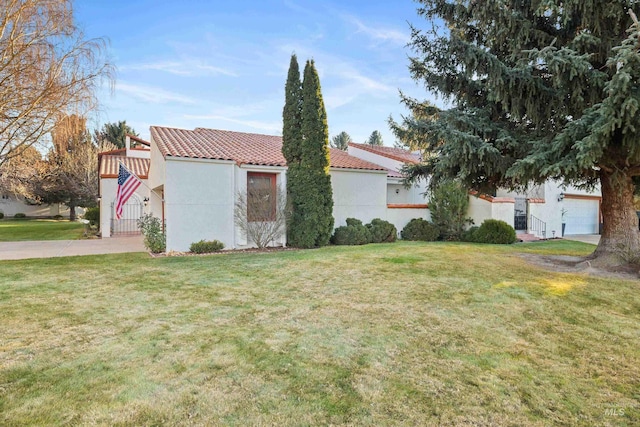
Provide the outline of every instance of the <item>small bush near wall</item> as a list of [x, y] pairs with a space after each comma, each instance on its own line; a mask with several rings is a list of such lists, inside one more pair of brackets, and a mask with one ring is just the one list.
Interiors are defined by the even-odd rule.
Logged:
[[440, 230], [435, 224], [420, 218], [414, 218], [407, 224], [401, 232], [401, 236], [403, 240], [426, 241], [436, 241], [440, 234]]
[[51, 218], [54, 220], [62, 220], [65, 218], [61, 215], [55, 215]]
[[441, 240], [454, 241], [461, 240], [464, 231], [467, 225], [472, 223], [472, 219], [467, 216], [469, 205], [468, 189], [463, 186], [458, 182], [454, 181], [443, 181], [431, 192], [429, 203], [429, 207], [432, 223], [438, 227]]
[[85, 211], [84, 218], [86, 220], [88, 220], [91, 226], [95, 226], [99, 223], [100, 217], [100, 208], [98, 207], [91, 207], [93, 208], [89, 208]]
[[3, 219], [4, 217], [4, 213], [2, 212], [0, 212], [0, 219]]
[[517, 241], [516, 233], [513, 227], [501, 220], [487, 219], [482, 223], [480, 227], [472, 233], [472, 241], [478, 243], [503, 244], [511, 244]]
[[146, 214], [137, 220], [137, 224], [141, 231], [144, 237], [144, 243], [148, 250], [154, 253], [161, 253], [166, 251], [166, 236], [163, 231], [162, 224], [159, 218], [154, 217], [150, 214]]
[[26, 214], [22, 213], [16, 213], [14, 216], [15, 219], [24, 219], [26, 218]]
[[371, 239], [371, 234], [368, 228], [363, 225], [361, 221], [354, 218], [347, 218], [346, 223], [348, 225], [336, 228], [330, 242], [336, 245], [361, 245], [369, 243]]
[[224, 244], [217, 240], [210, 241], [200, 240], [202, 241], [192, 243], [190, 246], [190, 252], [198, 254], [217, 252], [224, 248]]
[[461, 241], [466, 242], [474, 242], [474, 238], [475, 234], [479, 227], [477, 226], [473, 226], [466, 230], [464, 231], [461, 236]]
[[395, 226], [389, 222], [378, 218], [375, 218], [368, 224], [366, 226], [370, 233], [370, 242], [373, 243], [392, 242], [396, 241], [397, 237], [397, 230]]

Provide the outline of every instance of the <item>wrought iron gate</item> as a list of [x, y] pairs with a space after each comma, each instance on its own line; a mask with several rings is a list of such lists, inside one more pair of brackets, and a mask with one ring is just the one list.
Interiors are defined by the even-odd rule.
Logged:
[[514, 209], [515, 207], [514, 226], [515, 230], [520, 231], [525, 231], [528, 229], [527, 218], [528, 220], [527, 207], [527, 198], [515, 198], [515, 204]]
[[134, 193], [127, 201], [123, 207], [123, 214], [121, 219], [117, 220], [115, 218], [115, 203], [112, 201], [111, 208], [112, 215], [111, 218], [111, 236], [120, 235], [136, 235], [141, 233], [137, 225], [137, 221], [143, 214], [144, 204]]

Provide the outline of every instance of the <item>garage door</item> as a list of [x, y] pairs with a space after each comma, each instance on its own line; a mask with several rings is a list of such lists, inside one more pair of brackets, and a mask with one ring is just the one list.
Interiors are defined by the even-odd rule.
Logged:
[[563, 207], [566, 211], [565, 218], [566, 227], [565, 234], [597, 234], [599, 230], [599, 200], [586, 200], [565, 198]]

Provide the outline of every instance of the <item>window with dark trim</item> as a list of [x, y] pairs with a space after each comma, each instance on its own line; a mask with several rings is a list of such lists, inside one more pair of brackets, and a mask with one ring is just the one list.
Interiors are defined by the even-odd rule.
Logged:
[[276, 174], [249, 172], [247, 174], [247, 212], [248, 220], [252, 222], [259, 222], [274, 221], [276, 217]]

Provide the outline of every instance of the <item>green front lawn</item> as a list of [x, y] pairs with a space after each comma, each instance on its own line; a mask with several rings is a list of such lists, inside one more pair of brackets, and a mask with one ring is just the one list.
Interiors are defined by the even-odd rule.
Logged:
[[595, 247], [575, 242], [535, 243], [507, 246], [407, 242], [356, 247], [330, 247], [316, 250], [189, 257], [149, 258], [145, 253], [0, 262], [0, 425], [456, 425], [544, 426], [553, 425], [640, 425], [640, 284], [636, 282], [543, 271], [519, 258], [513, 251], [588, 254]]
[[59, 240], [73, 240], [83, 238], [84, 226], [81, 222], [71, 222], [66, 220], [24, 219], [5, 219], [0, 221], [0, 242], [15, 241]]

